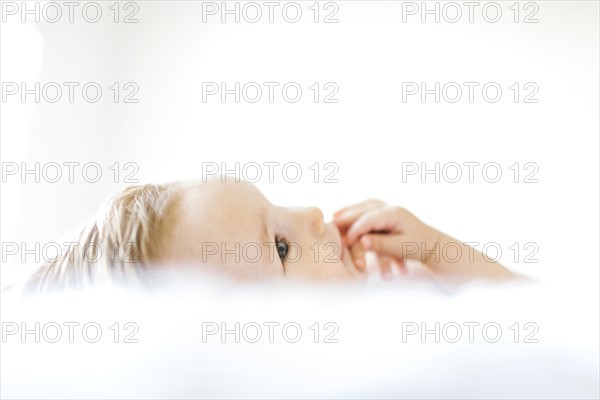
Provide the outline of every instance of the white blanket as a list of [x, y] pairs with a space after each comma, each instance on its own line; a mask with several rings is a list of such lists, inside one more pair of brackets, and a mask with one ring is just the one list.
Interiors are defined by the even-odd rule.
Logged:
[[[2, 294], [2, 398], [257, 398], [306, 397], [347, 398], [598, 398], [599, 372], [597, 294], [596, 283], [581, 283], [571, 290], [564, 284], [472, 285], [451, 296], [427, 281], [408, 279], [390, 284], [373, 283], [363, 286], [270, 283], [241, 285], [195, 274], [159, 275], [149, 287], [143, 288], [109, 284], [91, 290], [25, 299], [15, 294]], [[97, 326], [103, 335], [96, 339]], [[58, 325], [63, 335], [57, 340]], [[22, 337], [23, 327], [31, 332]], [[230, 331], [222, 338], [223, 327]]]

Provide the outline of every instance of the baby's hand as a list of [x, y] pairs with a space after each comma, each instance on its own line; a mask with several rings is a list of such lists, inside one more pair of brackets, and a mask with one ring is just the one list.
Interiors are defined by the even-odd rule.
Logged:
[[[457, 240], [425, 224], [405, 209], [391, 206], [377, 200], [370, 200], [359, 204], [342, 209], [334, 214], [334, 221], [342, 233], [345, 244], [351, 248], [356, 265], [365, 265], [364, 251], [372, 251], [376, 253], [381, 265], [382, 274], [389, 274], [390, 266], [394, 263], [401, 265], [408, 259], [417, 259], [427, 267], [442, 284], [459, 285], [472, 279], [487, 279], [495, 281], [504, 281], [516, 279], [518, 277], [499, 263], [488, 258], [480, 252]], [[450, 245], [458, 249], [458, 257], [449, 261], [440, 256], [439, 248]]]
[[375, 253], [376, 258], [372, 259], [368, 262], [364, 254], [368, 251], [364, 248], [360, 241], [357, 242], [349, 248], [354, 264], [359, 270], [366, 270], [369, 262], [374, 264], [369, 266], [369, 270], [374, 269], [374, 270], [378, 269], [381, 273], [382, 278], [385, 280], [391, 280], [393, 276], [391, 271], [395, 268], [403, 274], [407, 272], [405, 263], [392, 257]]
[[407, 242], [420, 244], [424, 243], [427, 248], [437, 240], [439, 232], [423, 223], [407, 210], [397, 207], [390, 206], [378, 200], [367, 200], [367, 201], [339, 210], [334, 215], [334, 221], [342, 233], [345, 244], [349, 247], [356, 266], [361, 269], [366, 268], [365, 251], [372, 251], [377, 254], [383, 278], [388, 280], [391, 276], [391, 269], [394, 265], [405, 272], [405, 261], [409, 258], [415, 258], [414, 253], [408, 254], [403, 254], [403, 243]]

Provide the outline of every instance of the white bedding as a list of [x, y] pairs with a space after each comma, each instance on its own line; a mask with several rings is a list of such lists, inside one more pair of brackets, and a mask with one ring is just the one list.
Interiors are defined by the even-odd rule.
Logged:
[[[2, 295], [2, 398], [231, 398], [236, 397], [453, 398], [599, 398], [597, 283], [579, 282], [576, 291], [564, 284], [517, 284], [491, 287], [476, 283], [451, 296], [426, 280], [404, 279], [391, 284], [371, 283], [365, 286], [347, 286], [269, 283], [242, 286], [196, 274], [160, 275], [148, 289], [109, 285], [82, 292], [22, 299], [18, 294]], [[224, 321], [232, 329], [236, 321], [247, 328], [246, 339], [255, 338], [252, 322], [262, 327], [263, 335], [257, 343], [235, 342], [231, 333], [223, 344], [218, 335], [206, 335], [203, 343], [202, 333]], [[6, 330], [24, 321], [31, 330], [34, 321], [40, 321], [40, 332], [45, 325], [47, 338], [55, 337], [50, 321], [63, 326], [61, 339], [56, 343], [35, 343], [31, 333], [23, 344], [18, 334], [6, 335]], [[424, 321], [430, 329], [438, 322], [449, 340], [455, 338], [452, 322], [464, 327], [462, 338], [453, 344], [429, 334], [423, 344], [418, 334], [401, 336]], [[80, 329], [87, 322], [98, 322], [103, 334], [97, 343], [86, 343]], [[287, 342], [279, 328], [293, 321], [302, 328], [302, 336], [296, 344]], [[503, 335], [496, 343], [487, 343], [480, 328], [487, 323], [498, 323]], [[126, 321], [136, 323], [140, 330], [132, 337], [139, 343], [124, 343]], [[324, 335], [335, 328], [323, 329], [328, 321], [340, 328], [331, 338], [339, 343], [324, 343]], [[530, 321], [540, 328], [529, 340], [537, 339], [539, 343], [524, 343], [526, 334], [534, 331], [523, 326]], [[66, 322], [80, 322], [74, 329], [74, 343], [69, 343]], [[468, 322], [476, 322], [473, 344], [468, 341]], [[268, 322], [277, 322], [272, 343], [268, 341]], [[114, 322], [120, 322], [118, 343], [114, 343]], [[314, 322], [320, 323], [318, 343], [314, 343]], [[514, 322], [520, 323], [518, 343], [514, 343]], [[294, 339], [295, 330], [290, 327], [288, 339]], [[494, 339], [494, 329], [489, 329], [487, 339]], [[88, 339], [96, 336], [91, 328]]]

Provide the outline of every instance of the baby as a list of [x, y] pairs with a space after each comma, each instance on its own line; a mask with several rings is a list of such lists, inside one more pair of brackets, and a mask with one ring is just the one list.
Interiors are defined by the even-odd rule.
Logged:
[[108, 202], [100, 211], [96, 219], [83, 227], [75, 241], [80, 245], [74, 246], [58, 259], [44, 265], [34, 274], [27, 284], [30, 289], [39, 290], [55, 287], [75, 286], [91, 274], [119, 272], [127, 276], [136, 274], [139, 270], [181, 266], [205, 268], [238, 280], [261, 280], [278, 277], [318, 280], [348, 280], [365, 278], [367, 264], [376, 264], [385, 280], [390, 279], [393, 267], [405, 272], [407, 260], [419, 261], [426, 270], [441, 280], [458, 283], [477, 278], [504, 280], [516, 277], [500, 264], [489, 260], [479, 252], [423, 223], [408, 211], [376, 200], [370, 200], [335, 212], [333, 223], [325, 223], [322, 212], [317, 208], [283, 208], [271, 204], [254, 185], [229, 179], [214, 178], [206, 182], [184, 182], [161, 185], [143, 185], [127, 188]]

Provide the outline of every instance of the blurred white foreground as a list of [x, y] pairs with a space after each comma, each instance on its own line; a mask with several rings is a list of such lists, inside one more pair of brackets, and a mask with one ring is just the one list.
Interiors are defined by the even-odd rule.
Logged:
[[[476, 284], [455, 295], [447, 295], [429, 282], [407, 280], [390, 285], [372, 284], [361, 287], [272, 283], [242, 286], [194, 274], [160, 275], [146, 288], [109, 285], [81, 292], [23, 299], [15, 294], [2, 294], [2, 398], [257, 398], [306, 397], [483, 398], [598, 398], [598, 315], [590, 314], [598, 297], [581, 282], [577, 288], [528, 284], [490, 287]], [[35, 322], [40, 322], [38, 333], [40, 343], [36, 343]], [[430, 329], [422, 343], [422, 328]], [[573, 293], [568, 299], [561, 296], [564, 292]], [[30, 333], [22, 334], [23, 322]], [[96, 327], [100, 327], [102, 336], [98, 337]], [[58, 325], [62, 336], [57, 339]]]

